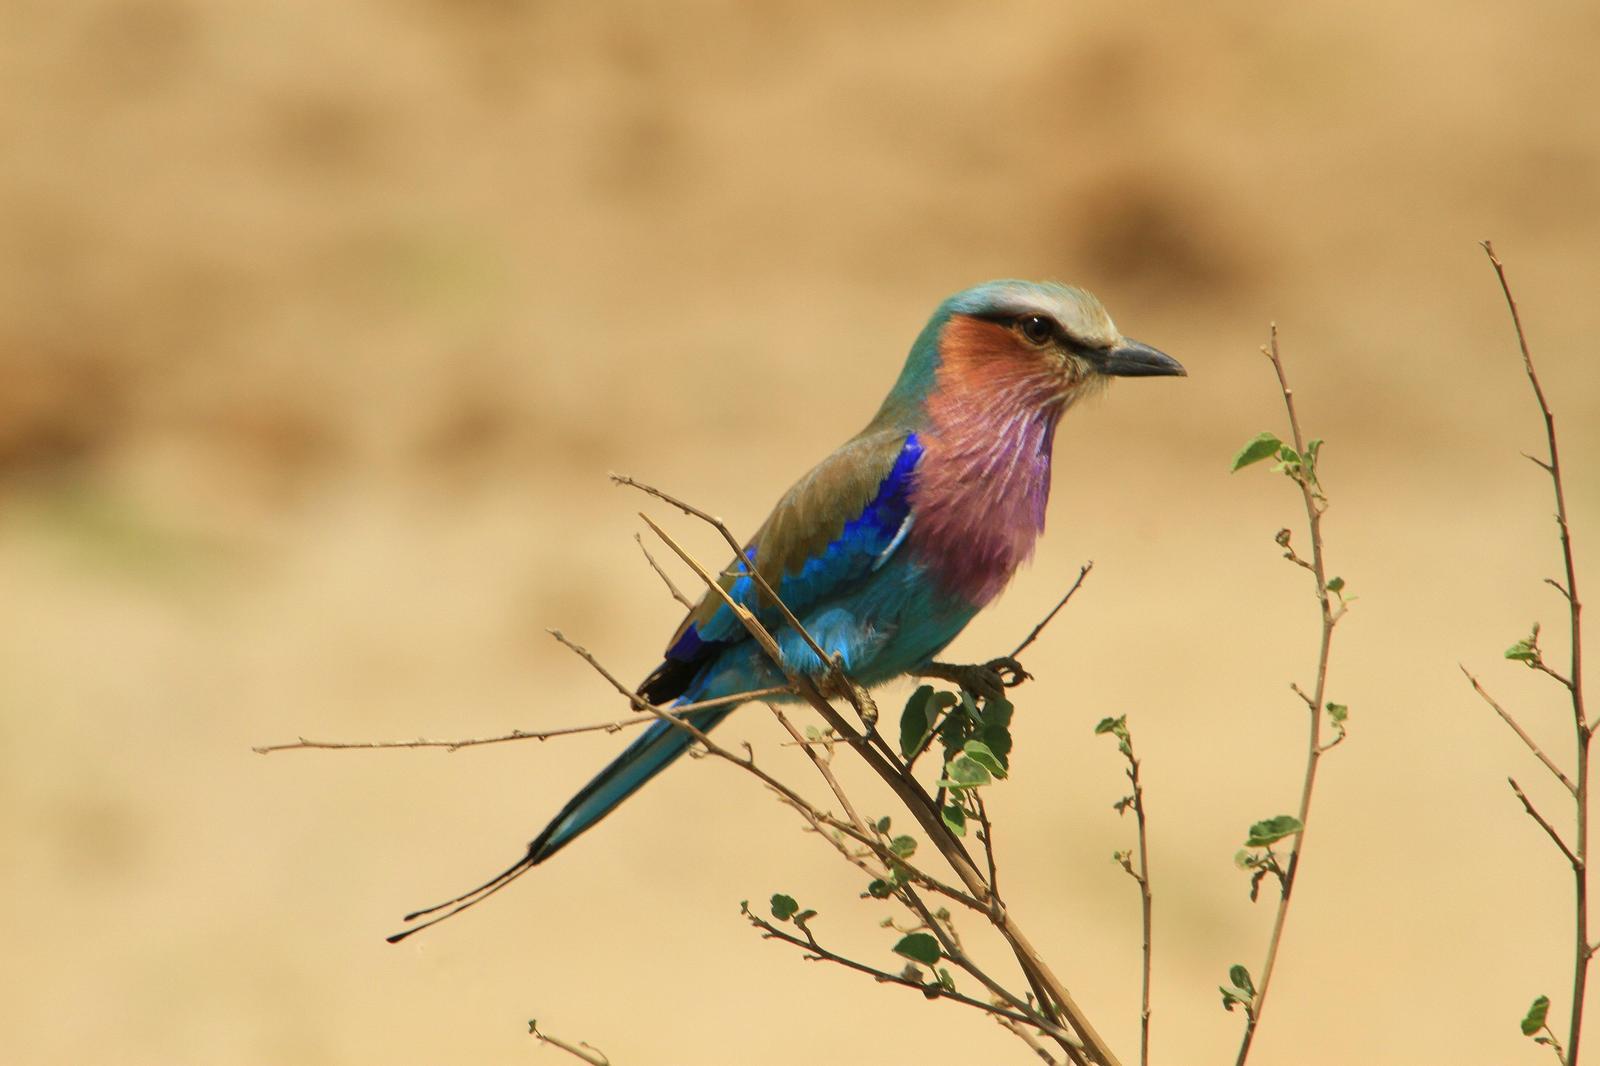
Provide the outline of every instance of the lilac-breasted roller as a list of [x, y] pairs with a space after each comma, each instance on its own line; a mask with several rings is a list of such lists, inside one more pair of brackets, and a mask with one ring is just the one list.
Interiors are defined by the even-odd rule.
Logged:
[[[1158, 350], [1122, 336], [1099, 301], [1083, 289], [1047, 282], [997, 280], [957, 293], [939, 306], [913, 345], [897, 380], [869, 424], [790, 487], [745, 548], [753, 564], [820, 646], [859, 684], [870, 686], [925, 667], [1005, 585], [1032, 550], [1045, 521], [1054, 431], [1065, 410], [1118, 376], [1184, 375], [1183, 366]], [[786, 672], [770, 661], [719, 596], [708, 592], [673, 634], [661, 664], [640, 685], [637, 694], [657, 705], [698, 702], [784, 684]], [[514, 866], [478, 889], [409, 919], [452, 905], [469, 906], [559, 850], [599, 821], [691, 746], [691, 734], [659, 719], [567, 803]], [[720, 582], [731, 598], [749, 608], [775, 636], [788, 671], [822, 679], [829, 668], [759, 592], [741, 560], [723, 572]], [[687, 714], [697, 729], [709, 731], [735, 708], [728, 704]]]

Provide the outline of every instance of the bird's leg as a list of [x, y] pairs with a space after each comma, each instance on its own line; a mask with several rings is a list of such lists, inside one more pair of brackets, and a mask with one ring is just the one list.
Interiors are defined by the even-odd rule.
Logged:
[[963, 689], [986, 700], [1004, 698], [1004, 689], [1014, 687], [1031, 677], [1014, 658], [1001, 657], [984, 664], [954, 664], [930, 662], [914, 672], [919, 676], [935, 678], [955, 683]]

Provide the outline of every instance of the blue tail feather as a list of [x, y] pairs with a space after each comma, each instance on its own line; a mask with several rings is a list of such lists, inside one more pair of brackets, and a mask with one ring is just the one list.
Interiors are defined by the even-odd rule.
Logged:
[[[407, 923], [431, 914], [436, 917], [386, 938], [393, 944], [469, 908], [497, 892], [596, 824], [648, 781], [690, 748], [694, 738], [690, 733], [666, 720], [658, 720], [594, 777], [530, 844], [527, 853], [509, 868], [478, 887], [445, 902], [404, 916]], [[683, 717], [703, 733], [721, 722], [737, 705], [690, 712]]]
[[[530, 845], [527, 860], [531, 865], [541, 862], [597, 823], [691, 746], [694, 736], [664, 719], [653, 723], [614, 760], [598, 773], [558, 814]], [[685, 719], [704, 733], [721, 722], [734, 708], [730, 705], [689, 713]]]

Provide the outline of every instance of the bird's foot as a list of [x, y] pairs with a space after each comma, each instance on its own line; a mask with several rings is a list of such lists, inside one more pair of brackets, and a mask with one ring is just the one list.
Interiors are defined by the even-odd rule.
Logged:
[[1009, 657], [1001, 657], [984, 664], [952, 664], [931, 662], [916, 672], [919, 676], [935, 678], [952, 682], [968, 692], [986, 699], [1004, 699], [1005, 688], [1014, 687], [1031, 677], [1016, 659]]

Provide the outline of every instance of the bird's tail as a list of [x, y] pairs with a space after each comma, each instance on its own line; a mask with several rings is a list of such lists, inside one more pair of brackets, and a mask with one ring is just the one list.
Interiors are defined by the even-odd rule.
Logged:
[[[404, 916], [407, 923], [434, 913], [438, 916], [386, 938], [392, 944], [479, 903], [555, 853], [608, 814], [689, 748], [695, 739], [692, 733], [662, 718], [648, 726], [645, 731], [568, 802], [543, 831], [530, 843], [527, 853], [511, 867], [471, 891], [437, 905]], [[703, 733], [720, 723], [735, 707], [730, 705], [687, 713], [683, 718]]]

